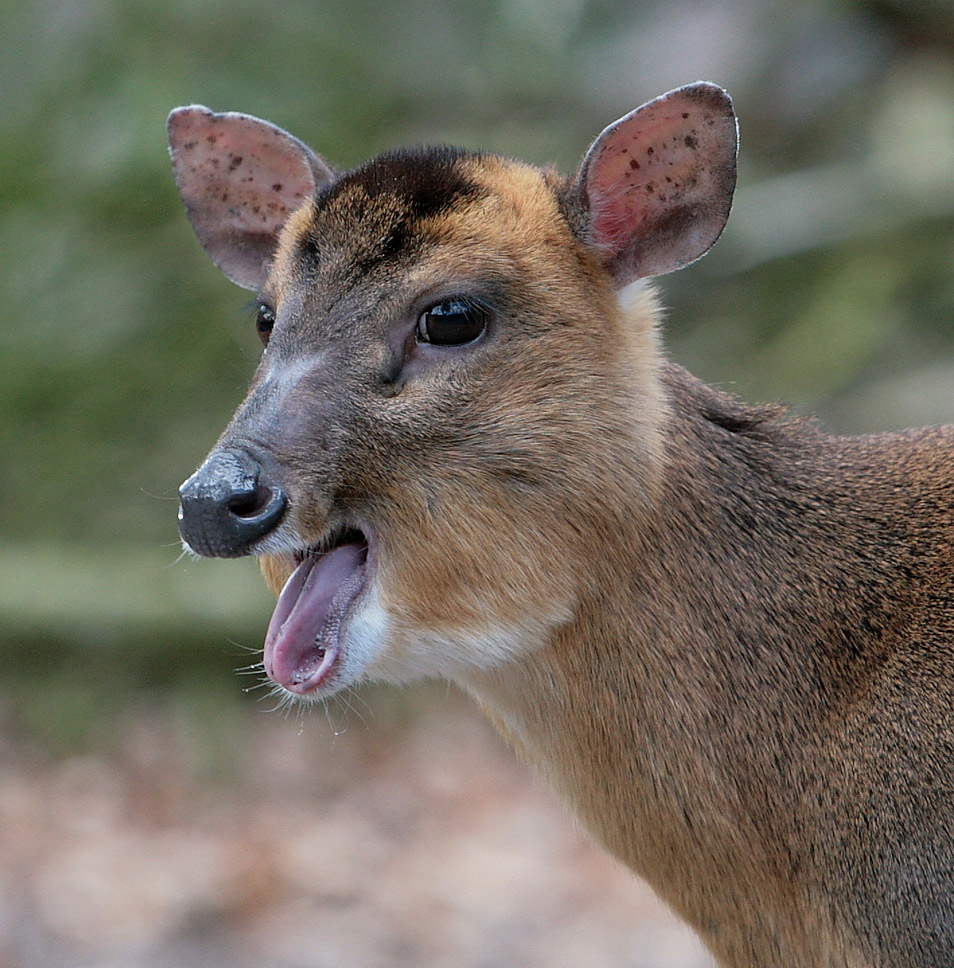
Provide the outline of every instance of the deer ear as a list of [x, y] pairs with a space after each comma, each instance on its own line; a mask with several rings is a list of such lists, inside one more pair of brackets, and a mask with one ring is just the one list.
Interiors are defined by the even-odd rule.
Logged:
[[316, 189], [335, 178], [332, 169], [302, 142], [270, 123], [239, 113], [214, 113], [204, 106], [194, 105], [175, 109], [168, 118], [170, 149], [177, 187], [197, 237], [216, 265], [236, 284], [255, 291], [261, 288], [281, 229], [292, 212], [315, 193]]
[[736, 180], [737, 122], [728, 93], [713, 84], [699, 82], [673, 91], [641, 106], [604, 130], [584, 158], [576, 185], [587, 213], [585, 224], [586, 240], [599, 255], [619, 288], [642, 277], [661, 275], [685, 266], [704, 255], [719, 237], [727, 220]]

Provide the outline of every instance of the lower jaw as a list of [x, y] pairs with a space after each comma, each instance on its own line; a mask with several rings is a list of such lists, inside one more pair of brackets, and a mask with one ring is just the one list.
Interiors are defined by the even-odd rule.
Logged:
[[322, 648], [314, 663], [310, 663], [306, 669], [298, 670], [291, 676], [287, 682], [276, 683], [288, 692], [299, 697], [319, 698], [318, 694], [334, 675], [336, 670], [339, 653], [339, 647], [335, 645]]
[[[365, 590], [368, 579], [367, 546], [362, 542], [343, 545], [312, 559], [301, 556], [279, 597], [266, 637], [264, 663], [267, 676], [286, 692], [300, 698], [322, 699], [338, 690], [335, 684], [343, 657], [341, 640]], [[326, 565], [325, 578], [344, 566], [353, 569], [350, 574], [338, 576], [341, 583], [330, 602], [320, 608], [316, 607], [315, 591], [320, 596], [321, 568]], [[309, 570], [301, 570], [307, 560]], [[316, 619], [317, 623], [309, 629], [309, 624]]]

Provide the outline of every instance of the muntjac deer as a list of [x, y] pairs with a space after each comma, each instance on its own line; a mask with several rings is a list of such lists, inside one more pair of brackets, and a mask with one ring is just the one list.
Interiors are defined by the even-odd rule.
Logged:
[[645, 280], [698, 260], [716, 240], [728, 216], [735, 180], [738, 126], [727, 94], [701, 82], [654, 99], [604, 130], [572, 179], [499, 157], [440, 146], [394, 151], [341, 174], [285, 131], [250, 116], [185, 106], [168, 122], [177, 184], [200, 242], [229, 279], [258, 293], [257, 327], [265, 349], [247, 396], [208, 458], [181, 489], [181, 537], [199, 556], [257, 555], [278, 602], [265, 639], [264, 669], [280, 690], [302, 699], [322, 699], [358, 681], [447, 677], [471, 692], [513, 745], [539, 767], [599, 841], [641, 875], [699, 932], [721, 964], [743, 968], [954, 966], [954, 429], [936, 429], [854, 438], [833, 436], [774, 407], [751, 407], [696, 380], [661, 354], [655, 297]]

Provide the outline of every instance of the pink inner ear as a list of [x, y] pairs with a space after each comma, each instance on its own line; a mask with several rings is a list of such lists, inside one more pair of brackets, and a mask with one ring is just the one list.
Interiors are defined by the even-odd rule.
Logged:
[[220, 217], [229, 219], [235, 229], [256, 232], [274, 232], [301, 203], [315, 191], [315, 178], [303, 158], [302, 145], [279, 129], [251, 117], [233, 114], [215, 114], [204, 109], [185, 109], [176, 113], [170, 121], [170, 137], [181, 184], [187, 186], [191, 201], [221, 212]]
[[701, 256], [719, 236], [727, 215], [735, 182], [736, 122], [727, 95], [712, 85], [693, 85], [646, 104], [609, 127], [597, 140], [584, 163], [583, 177], [591, 215], [591, 240], [618, 265], [628, 265], [628, 279], [668, 272]]
[[198, 238], [220, 268], [238, 284], [255, 289], [262, 283], [263, 267], [271, 255], [277, 236], [290, 214], [314, 193], [317, 184], [333, 178], [333, 173], [309, 148], [282, 129], [253, 117], [235, 113], [217, 114], [199, 105], [177, 109], [170, 117], [168, 127], [177, 185]]

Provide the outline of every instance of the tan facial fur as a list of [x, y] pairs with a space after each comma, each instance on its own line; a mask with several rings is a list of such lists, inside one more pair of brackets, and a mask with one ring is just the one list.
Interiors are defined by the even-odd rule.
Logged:
[[[399, 283], [409, 303], [422, 293], [465, 290], [469, 279], [500, 276], [533, 280], [532, 302], [526, 300], [527, 327], [540, 335], [566, 318], [573, 320], [574, 341], [565, 347], [540, 338], [499, 340], [479, 359], [468, 360], [469, 393], [449, 406], [447, 382], [439, 365], [416, 375], [394, 396], [375, 401], [370, 427], [380, 429], [381, 479], [367, 482], [370, 520], [380, 522], [379, 597], [390, 624], [386, 655], [369, 673], [390, 678], [446, 673], [456, 665], [485, 667], [542, 642], [551, 628], [568, 620], [575, 610], [594, 533], [581, 532], [578, 507], [611, 503], [618, 486], [614, 460], [627, 453], [633, 465], [642, 466], [647, 502], [657, 471], [664, 406], [657, 379], [653, 297], [644, 292], [626, 315], [562, 219], [547, 175], [525, 166], [492, 158], [465, 162], [466, 176], [486, 190], [485, 196], [424, 221], [416, 229], [431, 247]], [[294, 263], [302, 238], [315, 229], [315, 210], [308, 207], [295, 214], [283, 233], [267, 286], [280, 303], [293, 291]], [[420, 453], [401, 433], [440, 422], [450, 424], [444, 449]], [[262, 569], [274, 589], [290, 574], [292, 560], [265, 556]], [[613, 459], [600, 468], [588, 443], [595, 437], [614, 442]], [[503, 359], [519, 378], [502, 383], [493, 374]], [[578, 285], [581, 268], [591, 277], [586, 288]], [[631, 387], [634, 376], [640, 381], [638, 400]], [[552, 400], [560, 399], [560, 413], [553, 415]], [[319, 535], [326, 522], [311, 525]]]

